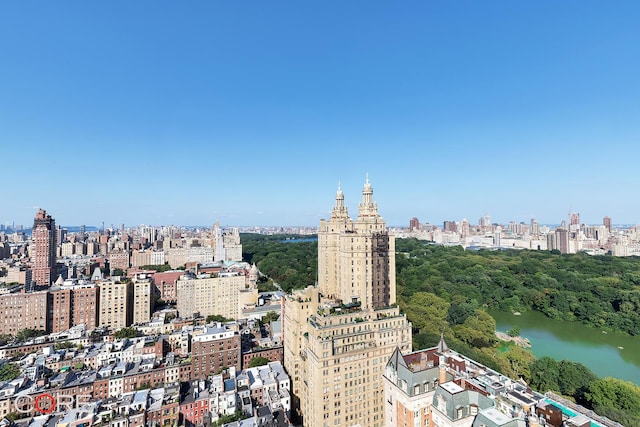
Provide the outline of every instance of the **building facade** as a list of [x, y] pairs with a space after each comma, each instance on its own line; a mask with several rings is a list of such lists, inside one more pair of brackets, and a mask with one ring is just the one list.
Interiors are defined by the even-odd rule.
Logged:
[[103, 326], [113, 331], [116, 331], [132, 324], [133, 287], [131, 282], [122, 282], [104, 281], [99, 286], [99, 326]]
[[2, 319], [0, 319], [0, 334], [14, 335], [21, 330], [28, 329], [47, 331], [49, 330], [47, 306], [48, 293], [46, 291], [29, 293], [21, 292], [0, 295], [0, 313], [2, 313]]
[[396, 348], [409, 351], [411, 347], [411, 326], [396, 306], [395, 259], [395, 239], [389, 233], [373, 199], [373, 190], [367, 178], [363, 191], [357, 219], [353, 221], [348, 214], [342, 191], [338, 189], [331, 217], [328, 221], [321, 220], [318, 235], [318, 285], [285, 297], [283, 304], [283, 334], [285, 341], [284, 365], [292, 377], [293, 405], [300, 415], [305, 426], [367, 426], [380, 427], [384, 425], [384, 387], [382, 379], [385, 364]]
[[219, 372], [224, 368], [234, 367], [238, 372], [241, 368], [241, 339], [239, 333], [219, 323], [212, 327], [206, 326], [193, 332], [191, 350], [192, 360], [193, 378], [198, 379], [204, 379], [211, 375]]
[[243, 274], [235, 273], [222, 273], [217, 277], [212, 277], [208, 274], [201, 277], [197, 277], [186, 275], [182, 276], [177, 282], [177, 307], [180, 317], [189, 318], [197, 314], [204, 317], [216, 314], [229, 319], [237, 319], [241, 310], [239, 295], [241, 290], [246, 289], [246, 279]]
[[134, 278], [133, 283], [133, 289], [132, 320], [133, 324], [143, 324], [149, 322], [151, 319], [152, 309], [154, 301], [154, 287], [150, 278], [145, 275], [140, 275]]

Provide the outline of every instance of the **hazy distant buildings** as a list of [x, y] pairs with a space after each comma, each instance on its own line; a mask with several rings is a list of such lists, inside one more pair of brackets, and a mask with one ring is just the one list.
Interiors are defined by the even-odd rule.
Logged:
[[612, 224], [611, 219], [609, 216], [605, 216], [603, 219], [603, 224], [606, 228], [609, 233], [611, 232], [611, 228]]
[[384, 425], [383, 373], [386, 362], [397, 347], [407, 352], [411, 347], [411, 327], [396, 305], [395, 260], [395, 239], [389, 232], [372, 199], [373, 190], [367, 179], [357, 220], [351, 220], [344, 204], [344, 196], [339, 187], [330, 220], [321, 220], [318, 235], [318, 286], [296, 292], [286, 297], [283, 310], [283, 335], [285, 339], [285, 367], [292, 377], [294, 404], [299, 410], [305, 426], [373, 426], [380, 427]]
[[55, 220], [42, 209], [39, 209], [35, 216], [32, 234], [32, 259], [33, 263], [32, 268], [32, 281], [39, 287], [49, 287], [57, 277], [56, 258], [56, 231]]
[[418, 219], [419, 218], [413, 217], [410, 221], [409, 228], [409, 232], [421, 230], [420, 229], [420, 223]]
[[218, 220], [213, 226], [211, 247], [214, 249], [214, 261], [242, 261], [242, 247], [240, 240], [239, 232], [237, 228], [232, 228], [228, 230], [221, 230]]
[[540, 229], [538, 221], [534, 218], [532, 218], [531, 221], [531, 235], [534, 236], [539, 236], [540, 234]]

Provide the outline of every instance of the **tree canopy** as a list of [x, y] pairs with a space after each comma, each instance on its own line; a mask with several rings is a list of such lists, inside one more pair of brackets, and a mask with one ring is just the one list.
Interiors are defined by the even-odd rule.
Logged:
[[285, 291], [304, 288], [315, 284], [317, 265], [317, 242], [309, 241], [296, 242], [290, 239], [295, 238], [308, 239], [316, 236], [305, 236], [277, 235], [269, 236], [253, 234], [241, 234], [243, 245], [243, 259], [248, 262], [256, 264], [262, 273], [272, 279]]

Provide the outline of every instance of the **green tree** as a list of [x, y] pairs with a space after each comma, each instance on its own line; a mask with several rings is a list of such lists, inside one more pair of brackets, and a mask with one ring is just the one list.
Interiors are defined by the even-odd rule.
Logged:
[[125, 327], [114, 333], [114, 338], [119, 339], [130, 338], [134, 338], [138, 336], [138, 332], [135, 328], [131, 327]]
[[498, 355], [498, 360], [501, 367], [500, 371], [504, 374], [512, 378], [522, 378], [528, 382], [531, 376], [530, 367], [535, 358], [535, 356], [530, 352], [518, 346], [511, 346], [508, 350]]
[[530, 367], [530, 376], [529, 385], [534, 389], [542, 393], [550, 391], [560, 392], [559, 379], [559, 363], [555, 359], [548, 357], [543, 357], [534, 361], [533, 361]]
[[249, 363], [249, 367], [251, 368], [261, 366], [267, 365], [270, 361], [270, 360], [264, 357], [258, 356], [259, 357], [252, 358]]
[[23, 418], [23, 414], [21, 414], [17, 412], [12, 412], [5, 415], [5, 417], [8, 421], [15, 422], [15, 421], [20, 419]]
[[516, 325], [511, 328], [511, 329], [507, 331], [507, 334], [512, 337], [516, 337], [520, 335], [520, 327], [517, 325]]
[[223, 323], [228, 322], [233, 320], [234, 319], [229, 319], [221, 315], [215, 314], [213, 314], [206, 317], [206, 323], [220, 322]]
[[567, 360], [561, 360], [558, 365], [558, 379], [559, 391], [564, 395], [572, 396], [580, 401], [584, 400], [584, 394], [590, 384], [598, 379], [587, 367], [579, 363]]
[[227, 424], [242, 420], [248, 418], [248, 416], [243, 413], [237, 410], [234, 414], [230, 415], [224, 415], [219, 418], [216, 422], [212, 424], [212, 427], [218, 427]]
[[406, 303], [403, 298], [400, 302], [408, 318], [412, 323], [414, 329], [421, 332], [426, 331], [441, 333], [448, 329], [448, 324], [446, 320], [450, 304], [435, 294], [424, 292], [416, 292]]
[[19, 366], [14, 363], [5, 363], [0, 369], [0, 381], [9, 381], [14, 379], [18, 377], [21, 373]]
[[280, 317], [281, 316], [274, 311], [270, 311], [265, 314], [261, 320], [264, 324], [269, 324], [273, 321], [277, 321]]
[[32, 338], [38, 337], [41, 336], [46, 335], [46, 331], [42, 330], [26, 329], [24, 329], [19, 331], [16, 335], [16, 340], [20, 342], [28, 340]]
[[60, 342], [56, 342], [54, 346], [55, 350], [59, 350], [64, 349], [75, 348], [73, 347], [77, 346], [69, 341], [64, 341]]
[[607, 377], [592, 382], [585, 393], [585, 397], [588, 403], [596, 412], [601, 413], [617, 414], [618, 417], [624, 416], [635, 417], [640, 417], [640, 387], [632, 383], [618, 379]]
[[495, 321], [487, 312], [480, 310], [475, 310], [473, 315], [468, 317], [467, 318], [462, 325], [457, 325], [453, 326], [455, 337], [470, 345], [479, 348], [492, 346], [495, 342]]

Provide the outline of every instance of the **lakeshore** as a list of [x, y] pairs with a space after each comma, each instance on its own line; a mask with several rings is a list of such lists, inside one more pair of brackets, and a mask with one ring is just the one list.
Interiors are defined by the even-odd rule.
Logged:
[[529, 339], [521, 336], [511, 336], [504, 332], [496, 331], [495, 334], [497, 338], [503, 341], [512, 342], [521, 347], [526, 348], [530, 348], [531, 346]]

